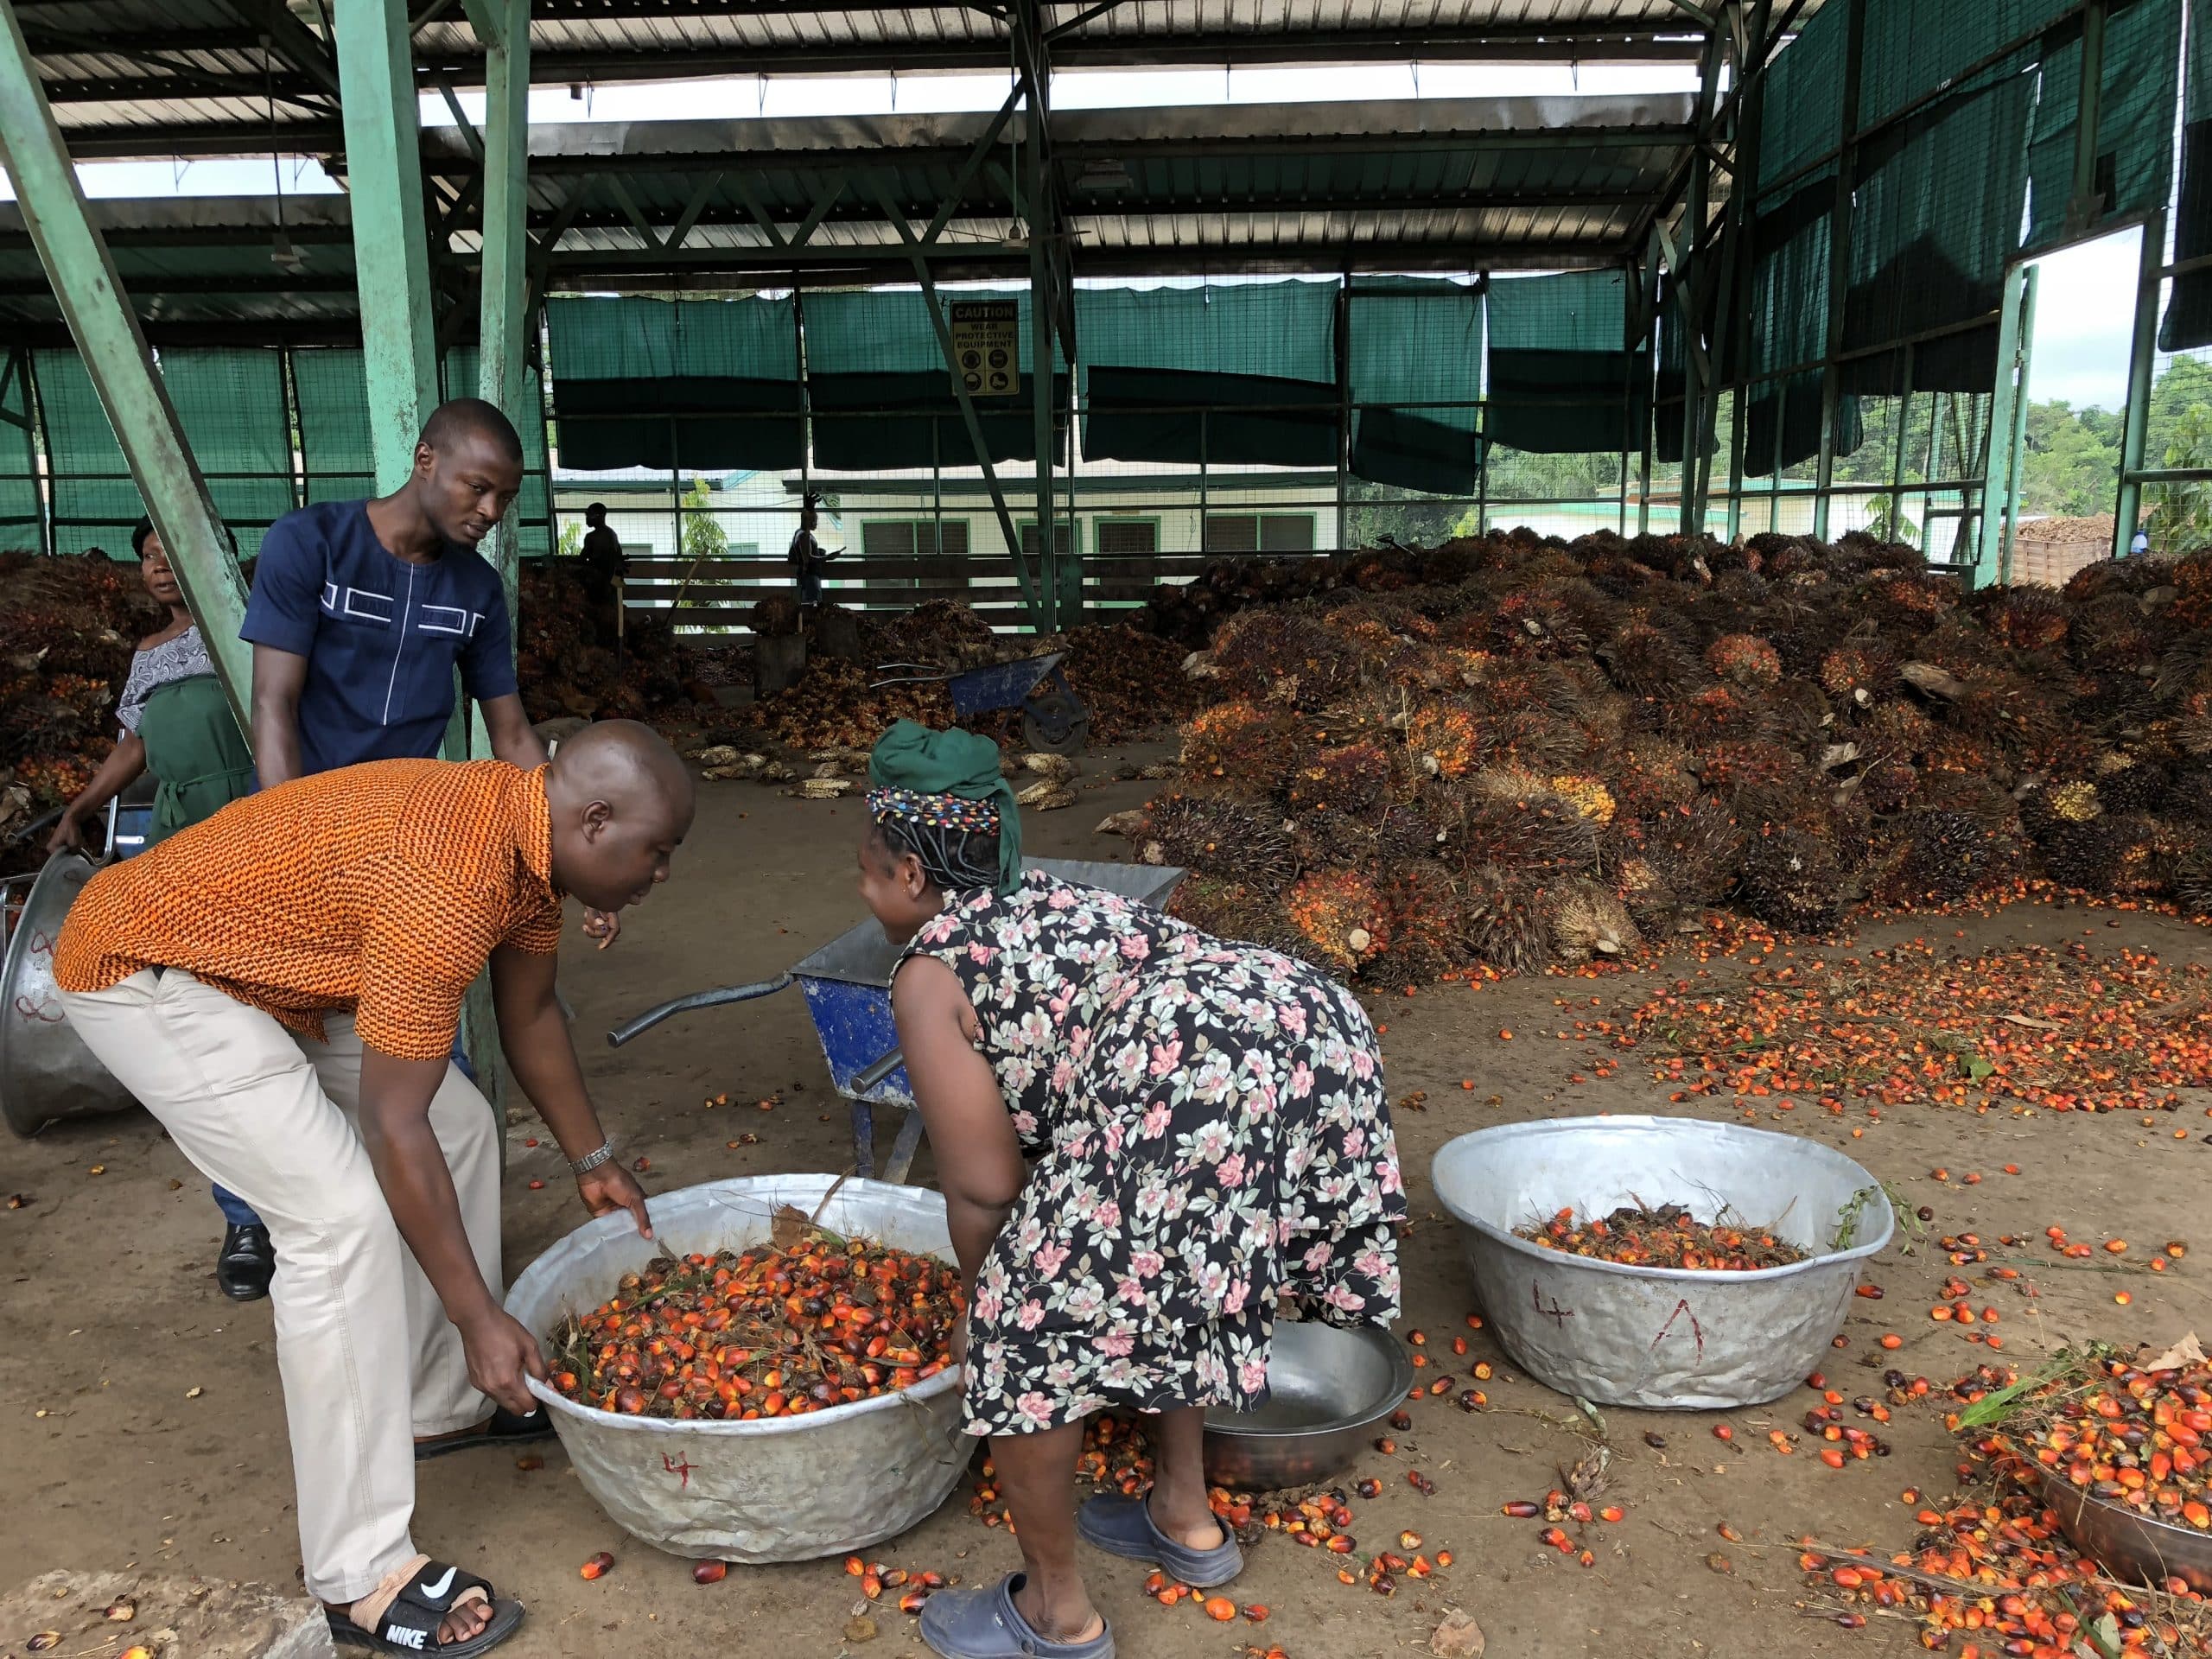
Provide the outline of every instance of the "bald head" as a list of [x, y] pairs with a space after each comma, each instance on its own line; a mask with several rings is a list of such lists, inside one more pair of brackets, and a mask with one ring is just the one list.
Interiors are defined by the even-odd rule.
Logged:
[[557, 886], [596, 909], [612, 911], [640, 902], [654, 885], [666, 879], [673, 853], [690, 827], [695, 808], [695, 785], [689, 772], [667, 742], [645, 725], [626, 720], [594, 723], [561, 742], [547, 770], [545, 784], [552, 830], [553, 874]]
[[521, 439], [513, 423], [493, 404], [474, 397], [447, 400], [434, 410], [423, 428], [418, 442], [436, 451], [449, 451], [471, 440], [486, 441], [518, 467], [525, 456]]
[[474, 550], [504, 517], [521, 487], [524, 464], [523, 445], [513, 424], [493, 405], [478, 398], [456, 398], [440, 405], [425, 424], [416, 448], [414, 470], [408, 486], [422, 512], [444, 541]]

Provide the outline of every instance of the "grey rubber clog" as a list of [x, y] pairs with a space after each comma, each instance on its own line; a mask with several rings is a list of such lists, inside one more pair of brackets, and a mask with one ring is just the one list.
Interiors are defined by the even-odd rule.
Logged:
[[1017, 1572], [990, 1588], [937, 1591], [923, 1606], [918, 1622], [924, 1643], [944, 1659], [1115, 1659], [1116, 1649], [1111, 1625], [1104, 1624], [1099, 1637], [1080, 1643], [1052, 1642], [1036, 1631], [1015, 1607], [1013, 1596], [1027, 1580]]
[[1077, 1516], [1078, 1535], [1097, 1548], [1126, 1558], [1155, 1562], [1172, 1577], [1195, 1588], [1211, 1588], [1230, 1581], [1240, 1574], [1244, 1564], [1243, 1552], [1224, 1529], [1224, 1542], [1207, 1550], [1190, 1548], [1164, 1535], [1152, 1520], [1147, 1498], [1100, 1496], [1080, 1504]]

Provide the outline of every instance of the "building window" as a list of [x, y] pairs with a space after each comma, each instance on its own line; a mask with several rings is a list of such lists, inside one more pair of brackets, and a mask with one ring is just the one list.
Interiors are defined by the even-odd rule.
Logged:
[[868, 520], [861, 524], [861, 554], [869, 558], [931, 557], [965, 558], [969, 553], [968, 524], [964, 519], [947, 518], [940, 524], [934, 518]]
[[1316, 515], [1309, 513], [1214, 513], [1206, 518], [1204, 550], [1211, 554], [1313, 552], [1315, 543]]
[[[1079, 550], [1078, 539], [1073, 536], [1074, 526], [1066, 521], [1055, 519], [1054, 543], [1056, 555], [1064, 558]], [[1035, 519], [1019, 521], [1019, 531], [1025, 559], [1033, 560], [1038, 556], [1039, 545]]]
[[1160, 520], [1147, 518], [1100, 518], [1094, 522], [1095, 549], [1101, 556], [1142, 556], [1154, 555], [1159, 550]]

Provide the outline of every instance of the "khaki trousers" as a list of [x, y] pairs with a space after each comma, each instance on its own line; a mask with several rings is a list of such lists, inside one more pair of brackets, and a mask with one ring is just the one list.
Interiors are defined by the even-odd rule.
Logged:
[[[203, 1174], [239, 1195], [264, 1217], [276, 1254], [272, 1296], [277, 1358], [289, 1428], [307, 1590], [340, 1605], [361, 1598], [416, 1554], [410, 1529], [415, 1498], [414, 1436], [446, 1433], [484, 1420], [492, 1404], [469, 1384], [461, 1338], [397, 1230], [357, 1129], [362, 1054], [351, 1014], [329, 1016], [322, 1045], [293, 1035], [270, 1016], [174, 969], [141, 972], [107, 991], [60, 995], [69, 1020], [87, 1046], [142, 1103]], [[495, 1296], [501, 1293], [498, 1130], [484, 1097], [450, 1065], [429, 1109], [479, 1268]]]

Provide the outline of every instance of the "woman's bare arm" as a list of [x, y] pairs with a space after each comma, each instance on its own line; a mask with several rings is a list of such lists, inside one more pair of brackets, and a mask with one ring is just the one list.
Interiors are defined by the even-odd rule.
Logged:
[[939, 961], [917, 957], [904, 963], [893, 981], [893, 1003], [907, 1072], [934, 1156], [956, 1255], [971, 1296], [981, 1266], [1027, 1178], [1013, 1124], [991, 1065], [972, 1046], [973, 1012], [954, 971]]

